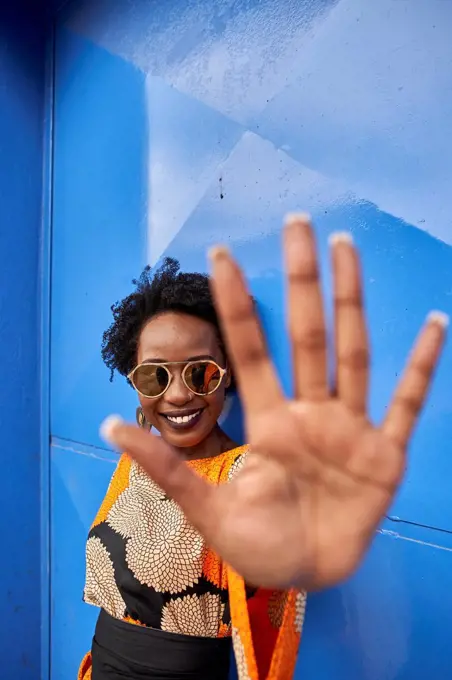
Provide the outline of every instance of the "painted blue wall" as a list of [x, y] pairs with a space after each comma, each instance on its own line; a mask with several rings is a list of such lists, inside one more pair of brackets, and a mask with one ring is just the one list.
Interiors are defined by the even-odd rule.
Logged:
[[[430, 307], [452, 312], [452, 227], [448, 200], [452, 183], [452, 138], [448, 133], [452, 112], [452, 44], [449, 37], [452, 4], [439, 0], [305, 0], [126, 1], [94, 0], [69, 3], [59, 15], [56, 46], [51, 361], [51, 402], [52, 680], [70, 680], [90, 643], [96, 612], [82, 604], [84, 539], [108, 483], [116, 458], [98, 438], [98, 424], [111, 411], [133, 419], [136, 399], [123, 380], [110, 381], [99, 355], [101, 336], [110, 319], [110, 305], [130, 290], [130, 280], [166, 253], [178, 257], [185, 269], [205, 270], [205, 247], [219, 241], [230, 243], [245, 268], [262, 309], [273, 356], [287, 387], [289, 372], [287, 345], [281, 335], [283, 286], [279, 243], [281, 219], [286, 211], [301, 208], [315, 216], [324, 270], [327, 264], [326, 239], [333, 230], [350, 228], [363, 254], [374, 367], [371, 397], [372, 416], [380, 418], [417, 329]], [[452, 351], [449, 345], [412, 447], [409, 476], [360, 573], [343, 588], [310, 598], [296, 677], [323, 680], [410, 680], [448, 677], [452, 669], [452, 653], [449, 639], [452, 605], [449, 574], [452, 566], [452, 503], [450, 498], [452, 418], [449, 379], [452, 367]], [[226, 419], [226, 427], [239, 427], [235, 412]], [[325, 291], [330, 292], [329, 276], [325, 272]]]
[[41, 588], [40, 583], [40, 420], [41, 404], [40, 381], [40, 268], [43, 130], [44, 116], [44, 71], [45, 67], [44, 24], [35, 5], [19, 2], [14, 5], [2, 3], [0, 7], [0, 186], [0, 354], [1, 376], [0, 403], [0, 430], [2, 434], [2, 488], [0, 496], [0, 518], [2, 542], [2, 558], [0, 564], [0, 608], [2, 619], [0, 639], [1, 677], [22, 680], [35, 680], [40, 677]]

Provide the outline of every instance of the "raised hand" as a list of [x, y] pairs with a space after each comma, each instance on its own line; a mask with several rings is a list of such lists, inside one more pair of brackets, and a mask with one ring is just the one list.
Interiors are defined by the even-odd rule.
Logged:
[[245, 412], [247, 437], [251, 450], [243, 468], [231, 483], [215, 488], [195, 475], [161, 439], [113, 418], [104, 424], [103, 435], [121, 450], [126, 450], [169, 495], [175, 499], [209, 544], [249, 582], [257, 586], [278, 587], [296, 586], [310, 590], [330, 586], [349, 576], [359, 564], [402, 479], [406, 464], [406, 447], [424, 401], [444, 340], [448, 317], [436, 311], [430, 314], [416, 343], [383, 422], [375, 427], [367, 416], [367, 395], [369, 371], [369, 349], [363, 308], [359, 257], [348, 234], [336, 234], [331, 241], [334, 288], [334, 384], [329, 384], [326, 330], [314, 236], [308, 218], [294, 216], [288, 219], [284, 232], [286, 268], [288, 278], [287, 317], [293, 355], [294, 398], [289, 399], [284, 395], [271, 362], [241, 270], [225, 248], [214, 248], [211, 254], [213, 290]]

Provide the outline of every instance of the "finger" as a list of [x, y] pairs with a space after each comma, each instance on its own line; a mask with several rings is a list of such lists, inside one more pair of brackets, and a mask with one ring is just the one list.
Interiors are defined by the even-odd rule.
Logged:
[[368, 337], [363, 305], [362, 285], [359, 256], [348, 233], [338, 233], [332, 235], [331, 244], [334, 285], [335, 341], [336, 365], [336, 384], [337, 396], [352, 410], [357, 413], [365, 413], [367, 405], [369, 365], [369, 352]]
[[294, 373], [294, 389], [296, 397], [311, 400], [320, 400], [328, 398], [327, 351], [325, 320], [316, 249], [315, 240], [309, 217], [302, 215], [292, 215], [287, 218], [284, 233], [284, 245], [288, 286], [288, 321], [292, 346]]
[[431, 312], [416, 342], [404, 372], [395, 392], [383, 424], [383, 431], [404, 449], [407, 445], [412, 431], [421, 411], [438, 361], [444, 344], [448, 322], [448, 316], [441, 312]]
[[209, 254], [212, 264], [212, 289], [216, 305], [235, 375], [247, 414], [247, 416], [273, 406], [282, 401], [283, 395], [273, 366], [268, 354], [260, 324], [255, 314], [253, 301], [247, 287], [243, 273], [226, 248], [216, 247], [211, 250]]
[[104, 421], [101, 427], [101, 436], [119, 451], [126, 451], [155, 482], [173, 499], [178, 503], [192, 524], [208, 539], [215, 533], [216, 519], [216, 487], [206, 482], [186, 465], [184, 459], [179, 456], [159, 437], [153, 435], [135, 426], [125, 424], [118, 416], [111, 416]]

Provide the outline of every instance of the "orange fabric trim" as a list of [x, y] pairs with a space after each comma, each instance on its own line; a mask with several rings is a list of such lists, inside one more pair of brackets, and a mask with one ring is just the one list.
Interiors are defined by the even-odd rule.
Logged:
[[202, 572], [205, 578], [211, 583], [220, 588], [225, 589], [227, 588], [227, 572], [220, 558], [211, 550], [207, 549], [205, 555], [203, 562]]
[[[229, 597], [231, 612], [234, 647], [239, 680], [290, 680], [294, 674], [301, 634], [296, 630], [296, 600], [298, 592], [294, 590], [285, 593], [259, 589], [254, 597], [247, 601], [244, 581], [232, 568], [228, 567]], [[275, 622], [270, 619], [269, 612], [272, 598], [276, 595], [280, 597], [282, 612], [280, 626], [276, 627]]]
[[77, 680], [91, 680], [92, 672], [92, 662], [91, 653], [89, 652], [84, 657], [80, 666], [77, 678]]
[[201, 477], [215, 484], [226, 482], [231, 468], [235, 460], [241, 455], [245, 454], [248, 450], [248, 446], [242, 446], [223, 453], [215, 457], [191, 460], [186, 461], [187, 465], [195, 471]]
[[252, 633], [250, 624], [247, 599], [244, 580], [232, 568], [228, 567], [227, 570], [228, 576], [229, 600], [231, 613], [233, 636], [233, 644], [238, 673], [239, 680], [259, 680], [259, 675], [254, 648]]
[[143, 627], [147, 627], [146, 625], [141, 622], [135, 619], [133, 619], [129, 616], [125, 616], [123, 619], [123, 621], [131, 624]]
[[230, 624], [228, 624], [220, 623], [219, 628], [218, 634], [217, 636], [218, 638], [231, 637], [231, 628]]
[[129, 478], [131, 463], [131, 459], [127, 454], [123, 454], [120, 459], [111, 480], [106, 494], [91, 528], [95, 527], [107, 519], [108, 514], [121, 493], [126, 490], [129, 484]]
[[292, 678], [295, 669], [300, 641], [301, 635], [296, 629], [295, 616], [296, 618], [296, 598], [298, 594], [296, 590], [290, 590], [287, 598], [282, 625], [279, 632], [275, 647], [267, 680], [282, 680]]
[[[227, 482], [230, 471], [236, 459], [247, 452], [248, 447], [242, 446], [209, 459], [188, 460], [186, 464], [200, 476], [210, 482], [217, 484]], [[227, 574], [227, 570], [222, 560], [212, 550], [206, 549], [203, 565], [203, 575], [212, 583], [218, 587], [226, 589], [228, 587]], [[219, 636], [225, 636], [225, 629], [219, 632]]]

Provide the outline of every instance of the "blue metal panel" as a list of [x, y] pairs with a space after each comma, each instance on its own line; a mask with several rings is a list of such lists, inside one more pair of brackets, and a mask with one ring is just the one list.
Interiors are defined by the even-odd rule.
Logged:
[[129, 290], [131, 279], [139, 273], [146, 261], [147, 164], [148, 157], [146, 104], [143, 74], [132, 66], [79, 38], [60, 30], [57, 39], [54, 169], [54, 213], [52, 317], [52, 383], [51, 426], [53, 435], [82, 442], [102, 445], [97, 436], [98, 424], [112, 410], [120, 410], [133, 399], [129, 391], [118, 381], [110, 388], [108, 371], [101, 365], [99, 351], [103, 331], [111, 320], [110, 305]]
[[50, 595], [50, 562], [51, 552], [50, 529], [50, 354], [51, 272], [52, 214], [53, 188], [53, 134], [54, 84], [54, 35], [53, 26], [49, 26], [46, 43], [45, 64], [45, 97], [43, 142], [42, 227], [40, 261], [41, 302], [40, 337], [41, 342], [40, 381], [41, 400], [40, 419], [41, 430], [40, 435], [41, 465], [40, 485], [41, 501], [41, 549], [40, 553], [41, 573], [41, 679], [50, 678], [50, 632], [51, 618]]
[[[61, 438], [52, 458], [53, 519], [52, 544], [58, 567], [53, 570], [53, 680], [73, 677], [79, 657], [89, 643], [93, 615], [80, 605], [84, 536], [106, 485], [110, 465], [86, 454], [85, 446], [100, 447], [97, 425], [108, 412], [134, 417], [135, 396], [122, 380], [110, 384], [99, 354], [101, 335], [110, 320], [109, 305], [129, 291], [130, 280], [148, 263], [168, 253], [179, 258], [184, 268], [205, 270], [205, 247], [220, 240], [231, 244], [250, 278], [269, 333], [270, 347], [287, 389], [290, 364], [283, 329], [283, 285], [279, 242], [281, 218], [285, 211], [300, 208], [313, 213], [319, 234], [322, 266], [327, 266], [326, 238], [333, 230], [350, 228], [363, 253], [374, 360], [371, 405], [373, 417], [380, 418], [417, 328], [430, 307], [452, 312], [449, 188], [452, 180], [452, 141], [447, 132], [452, 110], [450, 83], [452, 48], [448, 33], [452, 18], [452, 4], [441, 1], [345, 0], [188, 1], [92, 0], [69, 3], [61, 15], [57, 38], [52, 330], [52, 434]], [[352, 582], [339, 590], [311, 598], [297, 677], [393, 680], [447, 676], [452, 666], [445, 630], [452, 601], [446, 581], [452, 558], [447, 534], [392, 521], [378, 537], [366, 565]], [[448, 480], [452, 478], [452, 460], [446, 445], [452, 434], [449, 380], [452, 352], [449, 346], [412, 448], [410, 473], [392, 512], [395, 518], [452, 531], [452, 509]], [[239, 431], [238, 406], [234, 404], [226, 425]], [[330, 293], [329, 276], [324, 277], [325, 290]]]
[[2, 556], [0, 564], [0, 609], [2, 616], [0, 643], [1, 677], [22, 680], [36, 680], [40, 675], [40, 408], [39, 372], [40, 360], [39, 344], [40, 326], [39, 322], [40, 292], [39, 269], [41, 222], [42, 159], [42, 138], [44, 103], [44, 27], [39, 16], [34, 13], [27, 17], [24, 13], [29, 7], [19, 2], [13, 5], [1, 3], [0, 10], [0, 252], [2, 260], [0, 270], [0, 362], [1, 366], [0, 429], [2, 436], [2, 487], [0, 497]]
[[[451, 600], [447, 593], [450, 584], [451, 548], [450, 535], [445, 545], [443, 536], [416, 527], [403, 527], [399, 533], [385, 530], [375, 541], [369, 557], [355, 578], [342, 588], [310, 597], [307, 609], [306, 624], [295, 678], [306, 678], [345, 680], [415, 680], [428, 677], [441, 679], [450, 677], [452, 665], [449, 630], [450, 624]], [[433, 546], [428, 541], [442, 543], [443, 547]]]
[[86, 537], [105, 493], [117, 458], [113, 453], [56, 439], [51, 446], [51, 487], [52, 517], [51, 538], [55, 557], [52, 561], [51, 581], [52, 585], [52, 639], [51, 658], [52, 680], [67, 680], [76, 678], [79, 664], [90, 647], [97, 614], [95, 609], [82, 603], [84, 580], [84, 557]]

